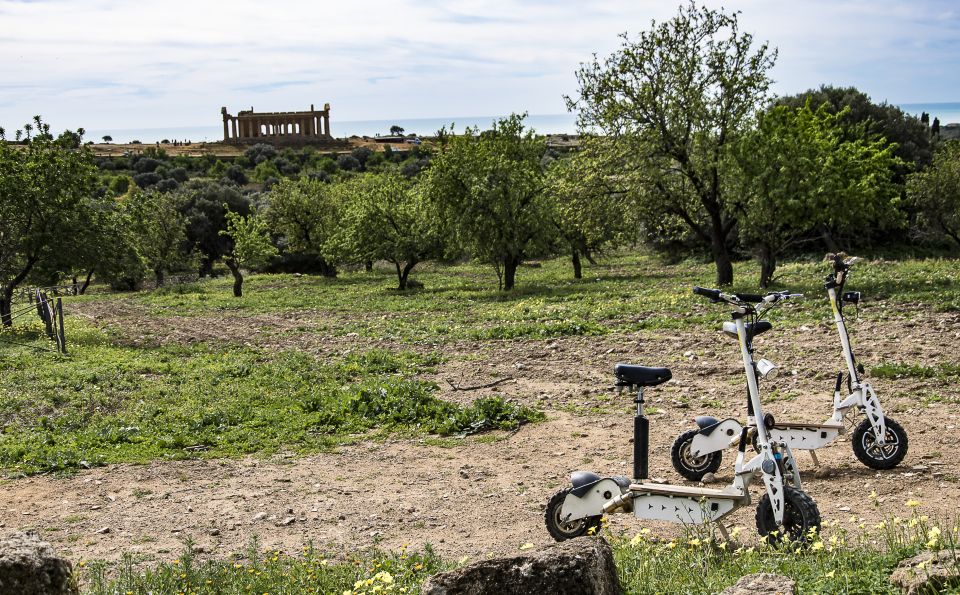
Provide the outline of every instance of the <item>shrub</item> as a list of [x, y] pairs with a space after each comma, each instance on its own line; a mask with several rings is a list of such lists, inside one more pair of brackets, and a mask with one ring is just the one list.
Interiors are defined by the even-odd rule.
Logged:
[[160, 182], [162, 178], [157, 174], [153, 172], [148, 172], [146, 173], [139, 173], [133, 176], [133, 181], [139, 188], [144, 189], [148, 188]]
[[338, 168], [347, 171], [357, 171], [361, 169], [361, 164], [358, 159], [350, 155], [343, 154], [339, 156], [336, 161]]

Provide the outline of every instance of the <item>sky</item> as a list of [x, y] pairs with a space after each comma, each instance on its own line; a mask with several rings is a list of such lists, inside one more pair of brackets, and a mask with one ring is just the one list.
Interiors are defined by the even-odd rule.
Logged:
[[[617, 49], [620, 33], [635, 34], [676, 13], [677, 3], [663, 0], [524, 0], [392, 0], [388, 1], [210, 0], [0, 0], [0, 125], [12, 130], [39, 113], [56, 130], [64, 128], [110, 129], [219, 125], [221, 105], [232, 113], [253, 107], [258, 111], [295, 111], [330, 102], [332, 121], [496, 115], [526, 111], [532, 114], [565, 113], [563, 95], [576, 93], [575, 70], [595, 52], [602, 57]], [[953, 0], [726, 0], [721, 6], [741, 12], [741, 28], [779, 48], [778, 62], [771, 74], [777, 94], [795, 93], [824, 83], [856, 86], [876, 99], [899, 103], [960, 102], [960, 4]]]

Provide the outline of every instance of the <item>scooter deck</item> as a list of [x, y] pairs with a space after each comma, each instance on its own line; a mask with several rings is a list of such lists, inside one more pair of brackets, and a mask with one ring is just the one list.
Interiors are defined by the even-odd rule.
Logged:
[[737, 499], [742, 497], [742, 495], [724, 490], [709, 488], [703, 488], [662, 484], [642, 483], [644, 484], [631, 484], [629, 488], [630, 492], [636, 492], [668, 496], [706, 497], [715, 498]]
[[807, 428], [814, 429], [839, 429], [841, 430], [845, 427], [841, 424], [829, 423], [814, 423], [792, 422], [776, 422], [773, 427], [776, 429], [803, 429]]

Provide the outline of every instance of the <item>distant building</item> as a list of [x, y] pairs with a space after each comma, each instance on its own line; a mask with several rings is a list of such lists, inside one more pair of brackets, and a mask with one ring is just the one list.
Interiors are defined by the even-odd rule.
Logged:
[[309, 111], [295, 112], [256, 112], [252, 109], [245, 111], [240, 111], [236, 116], [229, 114], [226, 107], [221, 108], [224, 130], [224, 142], [233, 143], [241, 143], [259, 141], [282, 144], [297, 144], [318, 141], [333, 140], [330, 131], [330, 104], [326, 103], [323, 110], [315, 110], [312, 104]]

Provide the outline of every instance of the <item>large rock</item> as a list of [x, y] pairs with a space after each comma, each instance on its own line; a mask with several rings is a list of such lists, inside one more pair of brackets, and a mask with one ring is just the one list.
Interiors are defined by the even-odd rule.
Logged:
[[429, 578], [422, 587], [422, 595], [527, 595], [533, 593], [547, 593], [551, 595], [618, 595], [622, 593], [611, 548], [603, 538], [582, 537], [511, 556], [481, 561], [450, 572], [441, 573]]
[[0, 539], [0, 593], [24, 595], [76, 595], [79, 591], [72, 573], [72, 564], [67, 560], [56, 556], [51, 546], [32, 532], [17, 532]]
[[890, 577], [890, 582], [908, 595], [931, 594], [939, 593], [943, 590], [960, 584], [960, 568], [953, 552], [949, 550], [943, 550], [936, 552], [923, 552], [911, 558], [901, 561]]
[[795, 581], [788, 577], [770, 573], [757, 573], [744, 576], [738, 582], [722, 591], [720, 595], [795, 595]]

